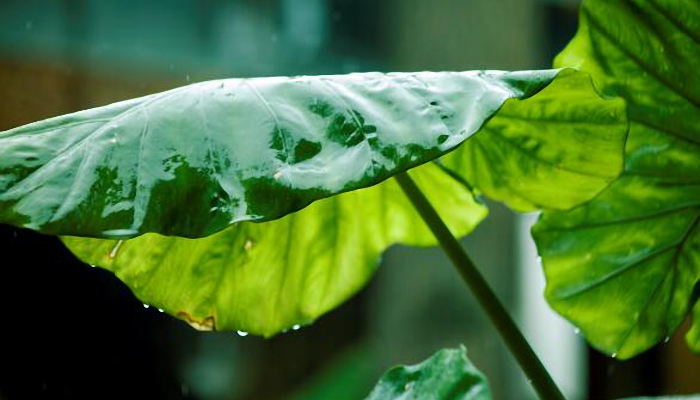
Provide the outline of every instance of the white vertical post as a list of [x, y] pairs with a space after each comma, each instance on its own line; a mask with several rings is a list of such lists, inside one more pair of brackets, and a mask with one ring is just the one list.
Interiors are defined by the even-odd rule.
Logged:
[[545, 279], [534, 242], [530, 234], [530, 229], [537, 219], [537, 213], [516, 216], [516, 261], [518, 277], [518, 307], [517, 314], [520, 326], [531, 345], [568, 400], [586, 399], [587, 394], [587, 355], [585, 341], [575, 331], [574, 327], [551, 309], [544, 298]]

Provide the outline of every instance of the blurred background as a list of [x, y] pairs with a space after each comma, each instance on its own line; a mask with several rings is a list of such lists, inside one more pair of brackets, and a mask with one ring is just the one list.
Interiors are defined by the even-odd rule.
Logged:
[[[384, 370], [398, 363], [416, 363], [442, 348], [464, 344], [473, 362], [488, 376], [496, 399], [534, 399], [532, 390], [497, 335], [440, 250], [393, 247], [387, 251], [376, 277], [360, 294], [313, 325], [267, 340], [227, 333], [202, 333], [154, 309], [146, 309], [111, 273], [81, 264], [54, 238], [0, 224], [0, 399], [146, 398], [151, 399], [362, 399]], [[0, 0], [0, 130], [54, 116], [214, 78], [309, 74], [334, 74], [365, 71], [395, 71], [547, 68], [576, 30], [576, 1], [509, 0]], [[632, 361], [619, 362], [589, 349], [573, 328], [550, 311], [542, 298], [544, 280], [528, 231], [536, 216], [515, 214], [494, 203], [490, 217], [463, 243], [515, 317], [569, 399], [604, 399], [636, 395], [700, 392], [700, 359], [689, 354], [680, 334]]]

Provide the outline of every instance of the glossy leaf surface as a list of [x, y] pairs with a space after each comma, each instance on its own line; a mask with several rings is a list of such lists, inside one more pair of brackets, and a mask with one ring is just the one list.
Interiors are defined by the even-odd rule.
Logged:
[[605, 94], [619, 95], [627, 99], [631, 124], [626, 150], [626, 165], [622, 177], [592, 201], [569, 212], [546, 212], [533, 230], [543, 260], [547, 281], [546, 297], [554, 309], [578, 326], [592, 345], [603, 351], [621, 358], [630, 358], [672, 335], [694, 307], [695, 318], [687, 339], [691, 349], [700, 350], [700, 305], [697, 301], [700, 293], [700, 76], [697, 72], [697, 61], [700, 57], [700, 2], [687, 0], [587, 0], [582, 5], [580, 29], [573, 41], [557, 59], [556, 65], [578, 67], [592, 74], [597, 85]]
[[149, 232], [195, 238], [213, 234], [238, 221], [270, 221], [303, 208], [313, 201], [347, 191], [374, 185], [394, 174], [437, 158], [473, 135], [509, 98], [528, 98], [553, 81], [558, 70], [520, 72], [476, 71], [472, 72], [372, 73], [311, 77], [232, 79], [199, 83], [161, 93], [38, 122], [0, 133], [0, 222], [31, 228], [44, 233], [125, 239]]
[[377, 385], [365, 400], [390, 400], [394, 399], [411, 400], [427, 399], [436, 400], [488, 400], [492, 399], [487, 380], [481, 372], [477, 370], [467, 358], [465, 348], [461, 347], [457, 349], [443, 349], [422, 363], [411, 366], [400, 366], [392, 368], [384, 374]]

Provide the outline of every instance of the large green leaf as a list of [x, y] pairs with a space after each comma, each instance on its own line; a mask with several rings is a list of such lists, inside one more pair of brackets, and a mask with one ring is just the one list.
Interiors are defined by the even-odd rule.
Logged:
[[[574, 197], [589, 198], [616, 174], [621, 157], [620, 103], [600, 101], [585, 74], [568, 70], [513, 73], [492, 72], [393, 74], [356, 74], [345, 76], [216, 81], [33, 124], [0, 134], [0, 220], [49, 232], [85, 236], [108, 236], [108, 240], [67, 237], [63, 240], [83, 261], [112, 270], [142, 299], [202, 329], [239, 330], [269, 336], [293, 326], [307, 324], [350, 297], [372, 276], [382, 251], [393, 243], [434, 245], [434, 240], [393, 181], [334, 197], [327, 196], [376, 183], [397, 172], [415, 166], [448, 151], [482, 127], [509, 97], [529, 98], [504, 104], [522, 113], [533, 103], [534, 114], [546, 119], [550, 105], [560, 112], [596, 104], [600, 110], [586, 113], [592, 120], [578, 119], [560, 123], [559, 138], [581, 135], [582, 130], [597, 138], [594, 146], [560, 152], [556, 160], [564, 165], [586, 165], [591, 148], [597, 149], [594, 155], [609, 164], [591, 184], [585, 174], [567, 177], [578, 182]], [[431, 164], [414, 170], [414, 176], [458, 237], [469, 233], [487, 213], [474, 199], [468, 188]], [[506, 123], [493, 119], [488, 124], [489, 135], [506, 129], [512, 135], [533, 125], [510, 117]], [[613, 127], [606, 136], [599, 133], [601, 126], [594, 123], [602, 116]], [[543, 101], [532, 96], [557, 78]], [[324, 200], [283, 219], [273, 220], [319, 199]], [[195, 240], [157, 235], [200, 236], [216, 232], [213, 236]], [[131, 236], [150, 231], [157, 232], [126, 240]], [[557, 95], [565, 101], [555, 105]]]
[[562, 74], [558, 79], [530, 100], [507, 102], [479, 133], [458, 148], [441, 159], [446, 167], [458, 173], [477, 189], [492, 199], [502, 201], [518, 211], [531, 211], [542, 208], [557, 209], [569, 209], [591, 199], [612, 182], [622, 171], [624, 146], [628, 128], [624, 99], [603, 99], [595, 92], [590, 76], [583, 74]]
[[529, 98], [555, 79], [558, 70], [519, 72], [372, 73], [313, 77], [234, 79], [200, 83], [157, 94], [43, 121], [0, 133], [0, 222], [31, 228], [45, 233], [123, 239], [150, 232], [187, 237], [202, 237], [219, 231], [238, 221], [271, 221], [300, 209], [318, 199], [379, 183], [392, 175], [439, 157], [475, 133], [509, 98]]
[[697, 62], [700, 58], [700, 3], [693, 0], [587, 0], [582, 5], [580, 31], [555, 64], [579, 67], [592, 73], [597, 86], [606, 94], [620, 95], [627, 99], [631, 124], [626, 150], [625, 171], [620, 179], [592, 201], [569, 212], [546, 212], [533, 230], [544, 265], [547, 281], [546, 297], [553, 308], [580, 328], [592, 345], [605, 352], [625, 359], [638, 354], [671, 335], [695, 307], [695, 320], [687, 339], [691, 348], [700, 351], [700, 235], [700, 76], [697, 72]]
[[395, 399], [410, 400], [414, 399], [449, 400], [488, 400], [492, 398], [486, 377], [467, 359], [465, 347], [457, 349], [443, 349], [422, 363], [412, 366], [401, 366], [395, 367], [386, 372], [366, 400], [390, 400]]
[[[107, 268], [128, 284], [140, 299], [184, 320], [199, 329], [238, 330], [269, 336], [297, 325], [309, 324], [320, 315], [335, 307], [358, 291], [373, 274], [378, 264], [381, 252], [393, 243], [424, 245], [434, 244], [434, 238], [394, 181], [390, 180], [378, 185], [321, 200], [302, 210], [278, 220], [262, 223], [241, 222], [207, 238], [189, 239], [149, 234], [125, 241], [70, 237], [62, 238], [68, 247], [86, 262]], [[412, 171], [411, 175], [427, 193], [454, 233], [461, 236], [470, 232], [486, 214], [486, 208], [475, 202], [469, 190], [434, 165], [428, 164]]]

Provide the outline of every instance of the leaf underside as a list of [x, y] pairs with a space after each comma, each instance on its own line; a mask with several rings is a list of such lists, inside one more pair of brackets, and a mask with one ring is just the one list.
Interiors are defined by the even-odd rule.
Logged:
[[567, 212], [545, 212], [533, 231], [547, 276], [546, 298], [555, 310], [578, 326], [591, 344], [602, 351], [623, 358], [632, 357], [669, 337], [692, 311], [695, 321], [685, 339], [693, 350], [700, 351], [700, 140], [700, 82], [696, 62], [700, 57], [700, 2], [679, 0], [586, 0], [581, 8], [581, 24], [577, 35], [556, 61], [556, 65], [578, 67], [592, 74], [597, 86], [605, 94], [627, 98], [630, 123], [624, 174], [591, 202]]
[[[274, 221], [263, 223], [241, 222], [206, 238], [190, 239], [148, 234], [126, 241], [70, 237], [61, 238], [70, 250], [86, 262], [109, 269], [130, 286], [135, 295], [144, 302], [160, 308], [202, 330], [240, 330], [268, 337], [297, 325], [306, 325], [352, 296], [371, 278], [379, 262], [381, 253], [394, 242], [415, 245], [433, 245], [434, 239], [395, 182], [390, 180], [373, 187], [343, 194], [318, 201], [300, 211]], [[411, 175], [422, 188], [441, 188], [444, 192], [434, 192], [430, 199], [444, 215], [449, 215], [448, 224], [453, 232], [466, 235], [487, 215], [487, 209], [475, 201], [468, 189], [430, 163], [411, 171]]]

